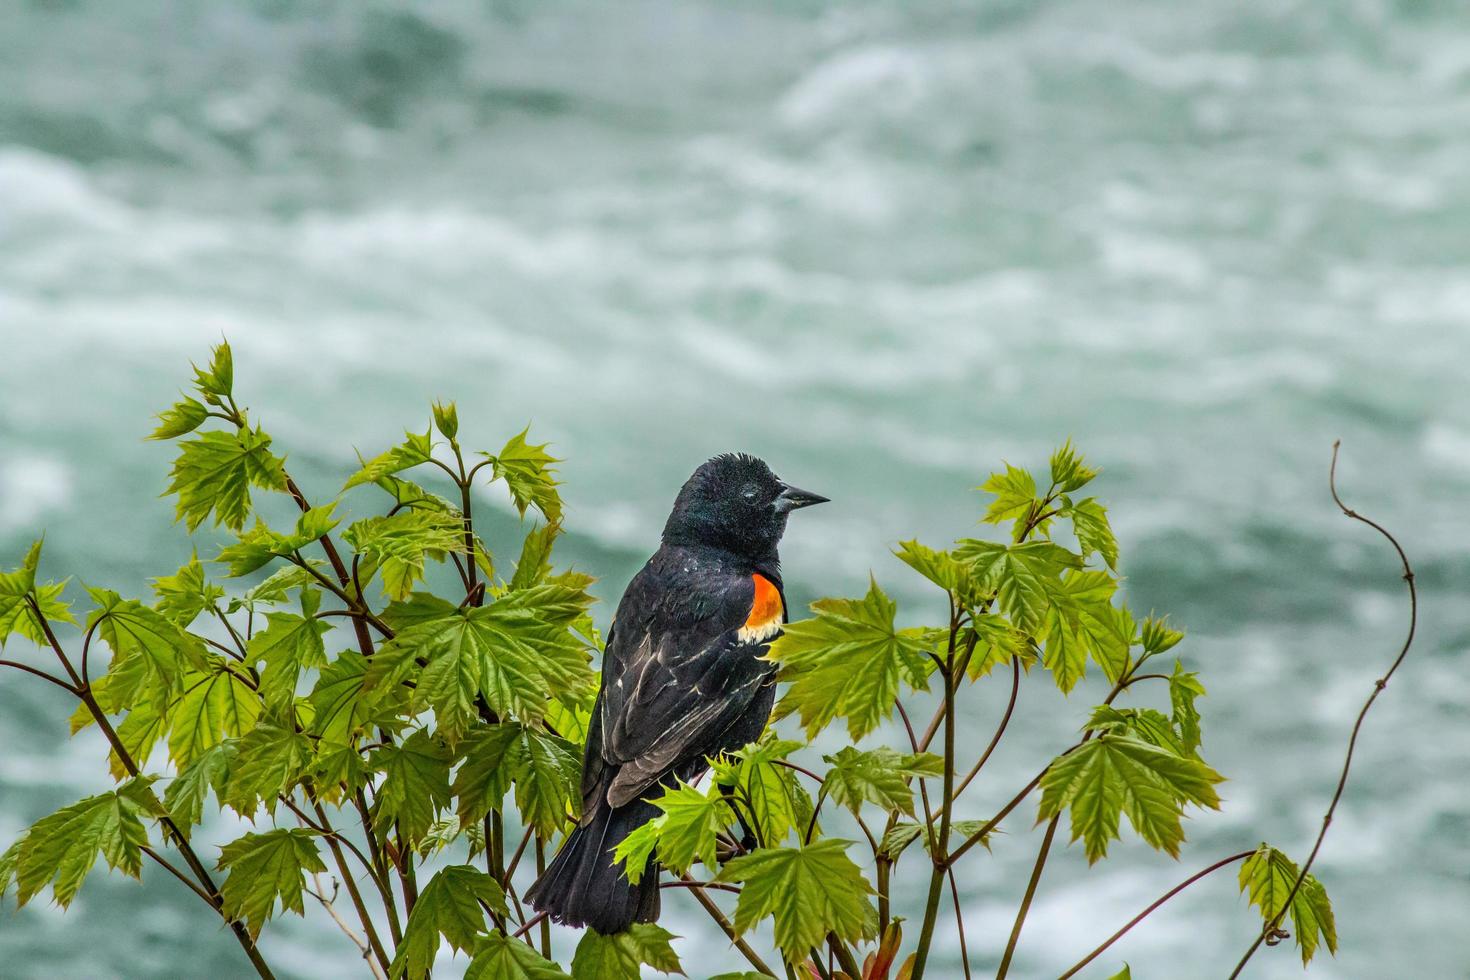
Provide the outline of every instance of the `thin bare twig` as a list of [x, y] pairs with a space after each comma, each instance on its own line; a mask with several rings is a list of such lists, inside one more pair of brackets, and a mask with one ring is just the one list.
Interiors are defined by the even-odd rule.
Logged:
[[78, 690], [64, 680], [47, 672], [20, 662], [8, 660], [0, 660], [0, 666], [11, 667], [36, 676], [60, 687], [74, 695], [78, 695]]
[[204, 901], [213, 905], [213, 900], [198, 886], [168, 861], [159, 854], [150, 846], [143, 846], [140, 850], [167, 871]]
[[[1007, 973], [1051, 848], [1061, 815], [1060, 810], [1049, 822], [1036, 858], [1032, 872], [996, 975], [996, 980], [1003, 980]], [[1103, 705], [1110, 705], [1127, 687], [1131, 681], [1133, 673], [1143, 661], [1141, 659], [1128, 665], [1104, 700]], [[1069, 754], [1087, 742], [1097, 733], [1097, 729], [1088, 728], [1079, 741], [1062, 755]], [[1035, 782], [1039, 783], [1055, 760], [1038, 775]], [[978, 834], [966, 843], [973, 843]]]
[[742, 889], [738, 886], [722, 882], [700, 881], [692, 880], [673, 880], [660, 882], [660, 888], [698, 888], [719, 890], [739, 894]]
[[772, 760], [776, 765], [783, 766], [806, 776], [820, 784], [824, 782], [824, 778], [816, 773], [797, 764], [792, 763], [788, 760], [780, 759]]
[[548, 918], [548, 913], [543, 911], [537, 913], [528, 920], [513, 934], [513, 938], [521, 938], [535, 926]]
[[378, 962], [374, 959], [372, 951], [366, 942], [354, 932], [336, 911], [334, 905], [340, 883], [334, 878], [331, 899], [321, 894], [322, 889], [318, 874], [312, 873], [313, 880], [316, 885], [316, 890], [302, 886], [303, 890], [317, 900], [323, 907], [339, 928], [359, 950], [377, 980], [388, 980]]
[[[391, 960], [377, 933], [360, 891], [349, 873], [340, 842], [346, 840], [334, 831], [320, 802], [313, 798], [310, 801], [318, 820], [313, 826], [320, 829], [339, 869], [358, 917], [363, 927], [367, 943], [384, 971], [391, 970]], [[300, 811], [292, 804], [287, 805], [300, 816]], [[369, 872], [369, 876], [378, 884], [376, 877]], [[366, 862], [359, 853], [359, 860]]]
[[1215, 871], [1251, 856], [1254, 850], [1237, 853], [1220, 860], [1184, 880], [1152, 903], [1076, 964], [1060, 976], [1058, 980], [1068, 980], [1094, 960], [1135, 926], [1177, 894]]
[[966, 980], [971, 980], [971, 973], [969, 964], [966, 937], [960, 900], [952, 866], [946, 866], [946, 871], [948, 878], [953, 903], [963, 969]]
[[1004, 980], [1008, 972], [1028, 912], [1035, 895], [1058, 825], [1060, 817], [1059, 813], [1049, 821], [1025, 892], [1006, 947], [996, 975], [996, 980]]
[[[708, 895], [703, 887], [691, 887], [689, 891], [748, 961], [758, 972], [773, 977], [777, 976], [763, 960], [736, 931], [724, 914]], [[692, 877], [685, 875], [683, 880], [699, 885]]]
[[508, 887], [528, 844], [534, 834], [534, 828], [527, 828], [502, 877], [502, 887]]
[[1405, 552], [1394, 535], [1377, 522], [1358, 513], [1346, 505], [1339, 496], [1336, 486], [1336, 467], [1341, 440], [1334, 442], [1329, 472], [1329, 490], [1334, 502], [1346, 517], [1368, 525], [1385, 538], [1393, 547], [1400, 561], [1409, 596], [1410, 612], [1407, 634], [1400, 650], [1384, 675], [1375, 681], [1373, 688], [1357, 716], [1351, 732], [1340, 776], [1313, 846], [1292, 887], [1277, 913], [1267, 923], [1230, 974], [1231, 980], [1239, 976], [1248, 962], [1265, 939], [1276, 930], [1307, 877], [1317, 857], [1338, 805], [1345, 791], [1358, 737], [1367, 713], [1405, 659], [1414, 640], [1417, 624], [1417, 593], [1414, 573]]
[[230, 622], [224, 612], [215, 606], [212, 610], [235, 642], [239, 651], [238, 659], [242, 662], [248, 658], [247, 644]]
[[83, 641], [80, 662], [81, 686], [90, 686], [89, 669], [89, 655], [92, 638], [97, 628], [102, 623], [103, 617], [97, 617], [86, 630]]
[[997, 746], [1003, 735], [1012, 716], [1017, 701], [1020, 681], [1020, 659], [1012, 657], [1013, 679], [1007, 707], [992, 738], [976, 763], [954, 790], [953, 798], [946, 805], [943, 810], [947, 811], [981, 771]]

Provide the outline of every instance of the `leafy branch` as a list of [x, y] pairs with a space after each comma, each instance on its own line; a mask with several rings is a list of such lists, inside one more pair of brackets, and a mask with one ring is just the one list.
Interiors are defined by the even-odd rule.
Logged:
[[[97, 726], [116, 787], [41, 818], [0, 856], [0, 894], [14, 886], [21, 905], [49, 886], [58, 904], [69, 905], [98, 857], [134, 878], [148, 862], [177, 880], [226, 922], [258, 976], [272, 977], [256, 941], [279, 913], [321, 914], [376, 979], [428, 978], [443, 943], [468, 958], [466, 977], [639, 979], [645, 972], [682, 973], [672, 934], [650, 922], [609, 937], [590, 930], [559, 956], [544, 914], [527, 915], [521, 895], [579, 819], [582, 759], [602, 646], [586, 574], [554, 565], [565, 516], [554, 457], [523, 430], [476, 459], [452, 403], [433, 403], [426, 427], [360, 463], [330, 499], [297, 483], [266, 430], [236, 401], [232, 352], [221, 343], [184, 398], [162, 413], [152, 438], [178, 443], [167, 491], [190, 534], [210, 524], [228, 536], [217, 554], [156, 578], [148, 602], [87, 586], [87, 615], [73, 616], [68, 581], [39, 581], [40, 541], [0, 581], [0, 643], [18, 634], [58, 661], [52, 670], [10, 655], [0, 665], [64, 689], [79, 701], [71, 731]], [[939, 625], [907, 625], [875, 574], [863, 596], [819, 599], [768, 648], [783, 687], [773, 724], [756, 742], [710, 760], [708, 781], [664, 781], [647, 794], [656, 814], [615, 848], [628, 879], [663, 869], [668, 902], [692, 902], [753, 970], [720, 979], [920, 980], [935, 971], [933, 952], [950, 909], [964, 977], [972, 976], [956, 864], [992, 842], [1004, 821], [1031, 799], [1045, 830], [996, 974], [1008, 972], [1063, 818], [1089, 863], [1104, 860], [1125, 827], [1170, 858], [1182, 854], [1186, 810], [1218, 808], [1218, 773], [1202, 758], [1204, 684], [1182, 659], [1158, 667], [1185, 636], [1162, 617], [1135, 618], [1123, 598], [1118, 547], [1103, 503], [1080, 493], [1100, 475], [1068, 441], [1052, 454], [1044, 480], [1010, 463], [983, 482], [983, 523], [1003, 528], [998, 540], [964, 536], [945, 549], [904, 540], [894, 555], [945, 599]], [[1067, 971], [1074, 976], [1179, 892], [1233, 863], [1264, 928], [1238, 968], [1291, 917], [1303, 960], [1338, 943], [1327, 892], [1310, 872], [1344, 790], [1362, 719], [1409, 650], [1417, 611], [1412, 571], [1392, 535], [1336, 498], [1334, 449], [1331, 491], [1343, 513], [1382, 532], [1398, 550], [1412, 599], [1409, 639], [1358, 715], [1339, 782], [1315, 845], [1301, 868], [1269, 844], [1213, 862], [1160, 897]], [[989, 815], [966, 811], [1016, 716], [1022, 685], [1045, 680], [1067, 695], [1091, 689], [1103, 696], [1058, 743], [1063, 749]], [[957, 729], [971, 687], [1004, 684], [1004, 704], [982, 749], [973, 755]], [[522, 525], [504, 548], [474, 509], [487, 486], [500, 487]], [[207, 813], [229, 809], [258, 828], [231, 840], [212, 841]], [[272, 528], [263, 499], [289, 499], [290, 523]], [[927, 691], [939, 701], [928, 720], [910, 714], [911, 697]], [[824, 753], [813, 742], [837, 728], [848, 744]], [[56, 634], [64, 625], [80, 632], [79, 659]], [[924, 904], [898, 908], [910, 876]]]

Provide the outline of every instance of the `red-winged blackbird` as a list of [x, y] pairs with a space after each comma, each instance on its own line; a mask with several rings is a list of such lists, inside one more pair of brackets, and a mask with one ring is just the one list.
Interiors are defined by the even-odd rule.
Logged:
[[584, 755], [581, 820], [527, 896], [530, 905], [565, 924], [612, 934], [657, 918], [659, 910], [659, 867], [652, 859], [637, 885], [630, 884], [613, 857], [614, 847], [660, 811], [649, 801], [677, 779], [691, 781], [707, 769], [706, 756], [739, 748], [759, 737], [772, 712], [776, 664], [760, 659], [787, 619], [777, 548], [792, 510], [828, 500], [780, 481], [763, 460], [744, 454], [724, 454], [701, 465], [681, 489], [662, 535], [662, 546], [627, 586], [608, 634], [599, 693], [593, 708]]

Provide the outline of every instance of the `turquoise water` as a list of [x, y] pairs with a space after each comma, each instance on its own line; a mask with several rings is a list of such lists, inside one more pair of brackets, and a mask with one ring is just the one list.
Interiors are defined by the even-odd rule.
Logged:
[[[1206, 757], [1227, 775], [1225, 812], [1196, 817], [1180, 864], [1130, 842], [1090, 872], [1078, 848], [1058, 850], [1043, 880], [1013, 976], [1052, 977], [1165, 889], [1217, 857], [1267, 839], [1300, 856], [1312, 841], [1355, 710], [1400, 639], [1407, 609], [1390, 551], [1331, 507], [1325, 477], [1332, 439], [1344, 440], [1341, 486], [1350, 503], [1401, 533], [1423, 588], [1420, 644], [1369, 719], [1354, 779], [1317, 868], [1336, 902], [1341, 952], [1314, 965], [1311, 977], [1465, 977], [1470, 954], [1462, 929], [1470, 897], [1470, 613], [1464, 604], [1470, 481], [1470, 48], [1466, 8], [1449, 2], [1233, 3], [767, 3], [120, 3], [0, 1], [0, 547], [12, 559], [45, 527], [49, 568], [136, 593], [189, 555], [161, 491], [169, 450], [138, 441], [212, 341], [227, 333], [236, 350], [238, 384], [314, 496], [327, 497], [355, 458], [426, 422], [432, 397], [457, 398], [469, 441], [493, 449], [528, 420], [564, 454], [570, 554], [612, 599], [653, 545], [672, 493], [696, 463], [718, 450], [749, 449], [835, 502], [795, 520], [784, 551], [793, 599], [861, 591], [870, 568], [915, 619], [936, 609], [887, 549], [913, 534], [937, 544], [973, 529], [976, 485], [1001, 458], [1035, 466], [1068, 434], [1107, 469], [1097, 488], [1112, 507], [1133, 607], [1169, 611], [1192, 632], [1182, 652], [1208, 683]], [[0, 977], [240, 977], [239, 950], [185, 892], [149, 870], [144, 886], [98, 873], [65, 917], [43, 903], [0, 917]], [[0, 838], [98, 786], [100, 747], [90, 733], [67, 741], [61, 700], [10, 673], [0, 681]], [[1085, 975], [1107, 977], [1127, 959], [1139, 978], [1223, 976], [1251, 938], [1255, 917], [1224, 875], [1180, 897]], [[986, 816], [1068, 740], [1098, 688], [1095, 680], [1067, 701], [1032, 684], [1010, 740], [966, 800], [967, 816]], [[1022, 819], [962, 873], [973, 965], [993, 970], [1038, 839]], [[356, 977], [355, 951], [328, 925], [287, 918], [264, 943], [285, 976]], [[738, 964], [677, 895], [667, 905], [692, 977]], [[982, 685], [964, 722], [979, 750], [1004, 693]], [[1254, 976], [1298, 976], [1286, 946], [1257, 955]]]

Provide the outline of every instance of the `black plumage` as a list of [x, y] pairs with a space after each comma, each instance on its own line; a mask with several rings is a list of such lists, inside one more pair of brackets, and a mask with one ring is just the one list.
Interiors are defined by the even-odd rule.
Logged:
[[773, 707], [775, 665], [760, 659], [786, 619], [777, 548], [791, 510], [827, 499], [781, 482], [759, 458], [729, 453], [704, 463], [682, 487], [663, 533], [663, 544], [626, 588], [608, 635], [599, 692], [594, 706], [584, 755], [581, 820], [526, 898], [532, 906], [562, 923], [612, 933], [658, 918], [660, 869], [653, 862], [635, 887], [612, 858], [618, 842], [659, 812], [648, 800], [679, 779], [692, 780], [706, 770], [705, 757], [744, 746], [760, 736]]

